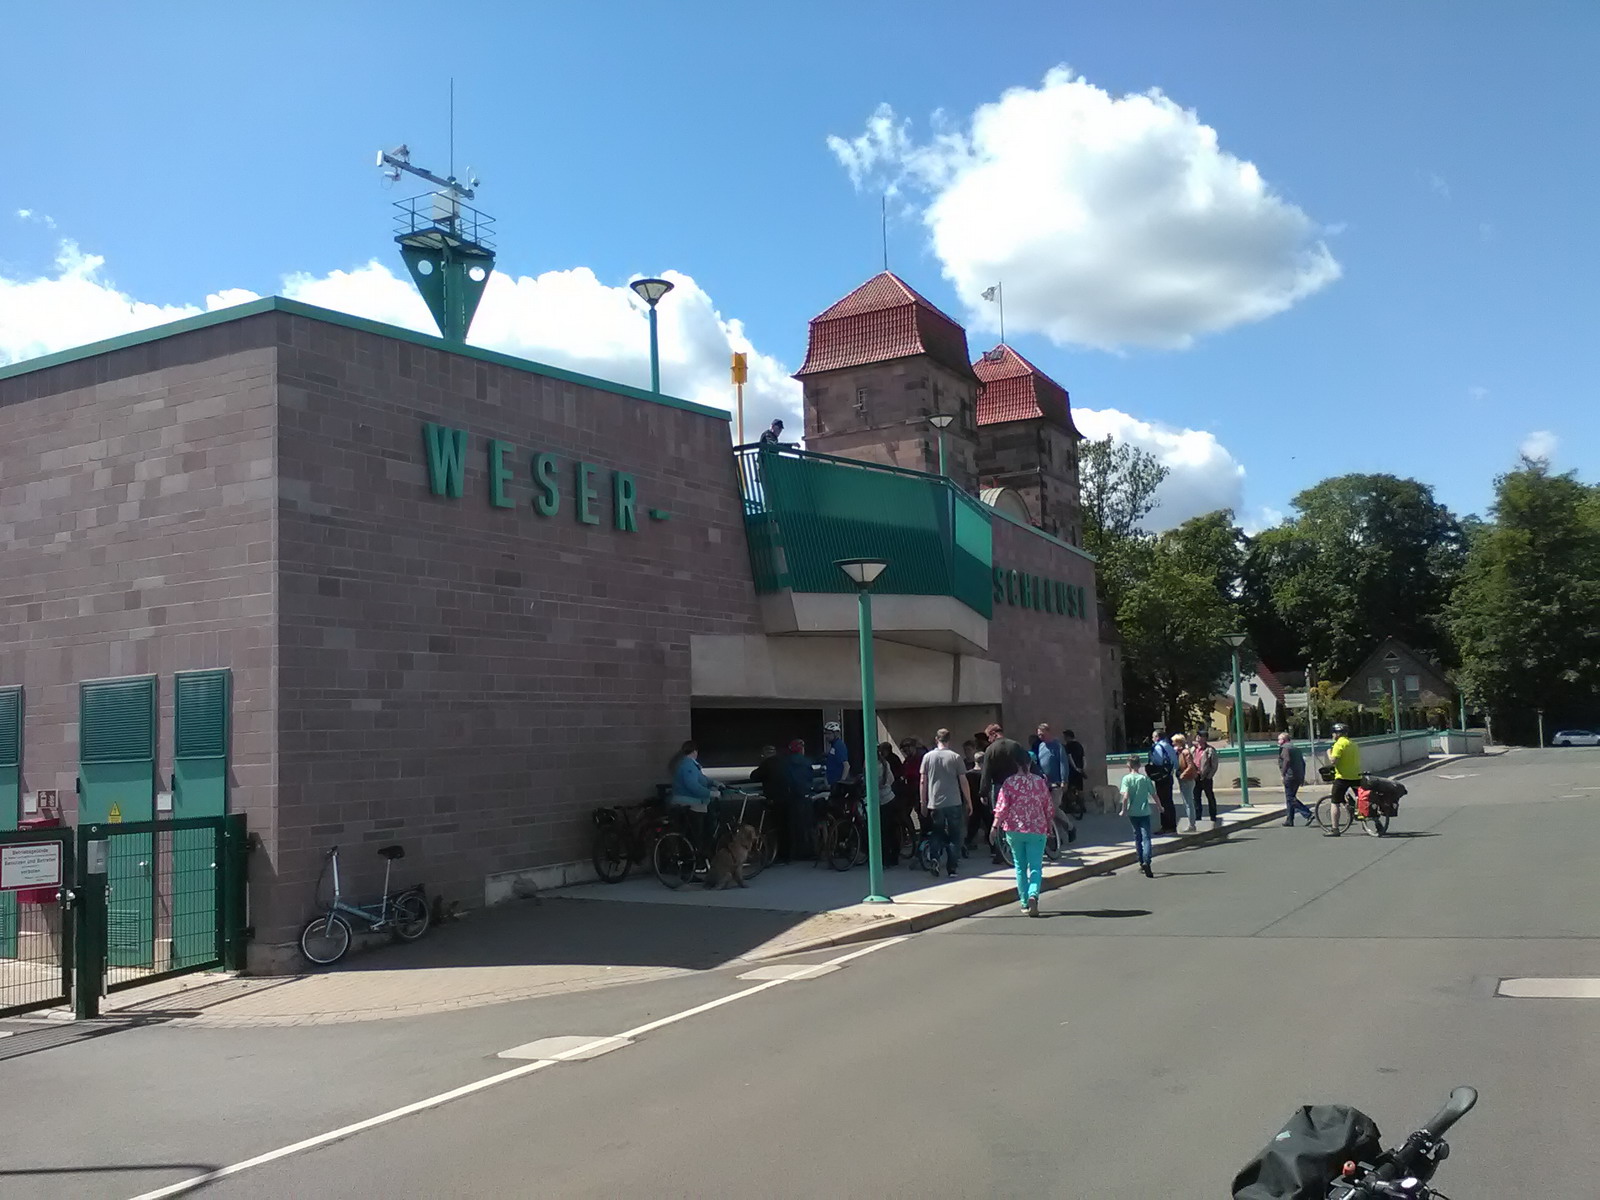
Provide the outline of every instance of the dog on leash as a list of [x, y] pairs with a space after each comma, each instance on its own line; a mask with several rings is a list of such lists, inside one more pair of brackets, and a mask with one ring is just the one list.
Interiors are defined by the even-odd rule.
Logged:
[[740, 888], [747, 887], [743, 874], [743, 867], [753, 848], [756, 837], [756, 829], [747, 824], [741, 826], [712, 857], [706, 885], [708, 889], [725, 889], [736, 884]]

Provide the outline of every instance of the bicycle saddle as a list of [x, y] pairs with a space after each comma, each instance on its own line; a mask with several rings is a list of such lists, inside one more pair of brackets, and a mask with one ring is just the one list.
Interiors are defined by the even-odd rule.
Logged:
[[402, 846], [398, 845], [390, 845], [380, 848], [377, 852], [379, 856], [389, 860], [396, 860], [404, 857], [404, 851]]

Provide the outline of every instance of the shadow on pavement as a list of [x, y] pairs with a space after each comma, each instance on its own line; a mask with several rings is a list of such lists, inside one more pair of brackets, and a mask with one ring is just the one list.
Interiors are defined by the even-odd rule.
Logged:
[[1077, 917], [1101, 919], [1118, 919], [1148, 916], [1152, 915], [1152, 910], [1138, 909], [1097, 909], [1093, 910], [1068, 910], [1060, 911], [1042, 910], [1040, 916], [1044, 918], [1065, 917]]

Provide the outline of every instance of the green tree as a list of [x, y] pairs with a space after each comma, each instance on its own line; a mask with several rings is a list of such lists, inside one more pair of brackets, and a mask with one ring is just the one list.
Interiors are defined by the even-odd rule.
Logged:
[[1454, 655], [1444, 611], [1466, 555], [1461, 522], [1420, 482], [1388, 475], [1357, 475], [1327, 479], [1293, 498], [1297, 516], [1253, 539], [1245, 558], [1240, 589], [1250, 630], [1269, 662], [1314, 662], [1333, 677], [1345, 678], [1383, 636], [1393, 636], [1450, 664]]
[[1573, 473], [1552, 474], [1547, 461], [1524, 458], [1516, 469], [1496, 480], [1492, 522], [1475, 529], [1462, 578], [1449, 606], [1450, 623], [1461, 651], [1463, 684], [1472, 703], [1495, 714], [1500, 736], [1531, 741], [1537, 707], [1546, 709], [1548, 726], [1592, 723], [1600, 714], [1600, 488], [1581, 483]]
[[1108, 437], [1081, 443], [1079, 450], [1080, 489], [1085, 548], [1100, 560], [1097, 575], [1100, 596], [1108, 612], [1117, 613], [1131, 572], [1130, 553], [1145, 534], [1143, 523], [1153, 509], [1155, 492], [1170, 472], [1148, 452]]

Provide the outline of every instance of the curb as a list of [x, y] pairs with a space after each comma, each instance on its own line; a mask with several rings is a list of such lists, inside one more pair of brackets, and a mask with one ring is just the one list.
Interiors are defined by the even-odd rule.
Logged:
[[[920, 932], [1016, 902], [1015, 889], [1008, 885], [991, 895], [964, 901], [914, 916], [893, 918], [838, 934], [779, 948], [767, 953], [756, 952], [738, 957], [737, 962], [758, 962], [790, 957], [798, 954]], [[1271, 808], [1240, 817], [1236, 808], [1223, 828], [1194, 833], [1179, 843], [1164, 848], [1167, 853], [1226, 840], [1232, 831], [1261, 825], [1282, 816], [1281, 808]], [[1042, 891], [1053, 891], [1092, 877], [1109, 874], [1137, 863], [1137, 851], [1129, 850], [1098, 862], [1078, 867], [1043, 881]]]

